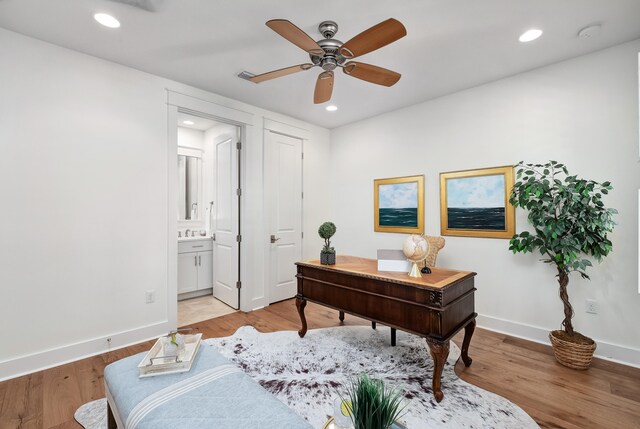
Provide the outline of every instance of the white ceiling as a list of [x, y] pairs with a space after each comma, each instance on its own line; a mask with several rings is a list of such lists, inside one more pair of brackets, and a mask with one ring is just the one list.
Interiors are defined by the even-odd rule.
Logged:
[[[0, 0], [0, 27], [109, 60], [330, 128], [335, 127], [614, 45], [640, 37], [640, 1], [634, 0], [353, 0], [348, 1], [260, 0], [226, 1], [200, 0], [137, 0], [140, 4], [154, 8], [153, 12], [107, 0]], [[308, 55], [266, 27], [265, 21], [276, 18], [289, 19], [315, 39], [321, 39], [316, 27], [322, 20], [335, 20], [340, 26], [335, 38], [344, 42], [364, 30], [390, 17], [400, 20], [407, 29], [407, 37], [357, 59], [402, 73], [402, 79], [392, 88], [382, 87], [337, 73], [331, 103], [339, 107], [338, 112], [326, 112], [323, 105], [313, 105], [312, 98], [318, 68], [255, 85], [235, 76], [244, 70], [257, 74], [309, 61]], [[107, 12], [117, 17], [122, 23], [120, 30], [107, 29], [97, 24], [92, 17], [95, 12]], [[532, 26], [545, 30], [542, 38], [527, 44], [518, 43], [517, 37]], [[594, 23], [603, 25], [599, 36], [588, 39], [577, 38], [579, 29]]]

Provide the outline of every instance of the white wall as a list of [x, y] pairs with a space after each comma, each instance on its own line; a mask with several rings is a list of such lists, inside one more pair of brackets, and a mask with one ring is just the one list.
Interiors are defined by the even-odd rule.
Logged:
[[204, 150], [205, 131], [204, 131], [178, 126], [177, 131], [177, 139], [178, 146], [182, 147], [195, 149]]
[[[516, 164], [520, 160], [539, 162], [555, 159], [568, 165], [571, 172], [598, 181], [610, 180], [615, 188], [605, 203], [619, 210], [618, 225], [611, 237], [614, 251], [603, 263], [590, 270], [591, 281], [586, 281], [575, 275], [571, 277], [569, 292], [576, 311], [575, 327], [599, 342], [597, 354], [640, 365], [640, 296], [638, 292], [638, 210], [637, 193], [640, 186], [640, 169], [638, 163], [638, 55], [640, 40], [536, 70], [336, 129], [331, 133], [332, 193], [333, 218], [338, 228], [334, 244], [339, 253], [374, 257], [377, 248], [400, 248], [404, 235], [373, 232], [373, 179], [425, 174], [426, 233], [439, 236], [439, 172]], [[438, 265], [478, 272], [476, 304], [480, 325], [545, 342], [547, 330], [559, 328], [563, 313], [553, 269], [539, 262], [537, 255], [514, 255], [508, 251], [508, 240], [446, 237], [446, 246], [439, 257]], [[585, 299], [597, 299], [599, 307], [598, 315], [585, 314]], [[526, 214], [519, 210], [516, 225], [518, 232], [527, 228]]]
[[[2, 203], [0, 214], [0, 325], [6, 337], [0, 350], [0, 379], [108, 350], [107, 336], [111, 338], [111, 349], [156, 336], [175, 327], [175, 296], [175, 259], [175, 244], [167, 231], [175, 233], [175, 199], [169, 201], [169, 162], [175, 163], [175, 148], [167, 148], [167, 89], [260, 117], [268, 116], [310, 130], [314, 145], [328, 146], [328, 130], [145, 73], [0, 29], [0, 79], [3, 91], [0, 101], [0, 196]], [[245, 211], [246, 268], [243, 296], [252, 295], [251, 289], [264, 288], [264, 254], [259, 250], [268, 238], [262, 220], [262, 130], [248, 125], [246, 138]], [[311, 193], [305, 201], [311, 211], [328, 213], [327, 202]], [[156, 303], [145, 305], [145, 290], [156, 289]], [[244, 302], [243, 309], [261, 305], [261, 300]], [[326, 156], [328, 150], [318, 149], [317, 156]]]

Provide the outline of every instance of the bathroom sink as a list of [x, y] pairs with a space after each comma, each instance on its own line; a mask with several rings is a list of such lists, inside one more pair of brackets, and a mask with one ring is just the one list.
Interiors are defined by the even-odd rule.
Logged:
[[193, 237], [179, 237], [177, 238], [178, 242], [184, 242], [202, 240], [209, 240], [213, 237], [209, 236], [203, 236], [197, 235]]

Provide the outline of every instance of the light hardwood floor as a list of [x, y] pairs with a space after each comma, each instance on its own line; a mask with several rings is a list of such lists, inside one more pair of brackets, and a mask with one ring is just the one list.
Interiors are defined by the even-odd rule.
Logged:
[[[582, 372], [564, 368], [555, 362], [550, 347], [477, 328], [470, 347], [473, 364], [467, 369], [460, 361], [455, 369], [462, 379], [508, 398], [526, 411], [544, 428], [608, 428], [623, 429], [640, 428], [640, 369], [633, 368], [596, 359], [588, 371]], [[147, 350], [153, 343], [148, 342], [0, 383], [0, 429], [24, 428], [45, 429], [79, 428], [73, 417], [74, 411], [83, 403], [103, 397], [103, 370], [105, 365], [127, 356]], [[203, 333], [205, 338], [231, 335], [239, 326], [250, 325], [263, 332], [299, 329], [299, 320], [293, 300], [288, 300], [251, 313], [237, 312], [191, 326], [196, 330]], [[339, 325], [338, 312], [309, 303], [305, 311], [310, 329]], [[345, 320], [346, 325], [369, 324], [365, 321], [348, 315]], [[463, 337], [459, 336], [454, 339], [459, 345]]]

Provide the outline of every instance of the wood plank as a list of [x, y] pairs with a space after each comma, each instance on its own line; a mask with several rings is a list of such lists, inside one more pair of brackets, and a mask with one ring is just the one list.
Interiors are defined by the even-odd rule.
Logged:
[[84, 360], [53, 368], [44, 371], [42, 391], [43, 398], [42, 405], [42, 412], [46, 427], [56, 426], [72, 420], [74, 412], [79, 406], [88, 401], [88, 399], [82, 397], [79, 387], [78, 375], [76, 369], [80, 365], [84, 365]]
[[[455, 368], [463, 380], [506, 397], [523, 408], [543, 427], [615, 428], [640, 427], [640, 418], [638, 414], [640, 395], [630, 398], [621, 398], [611, 393], [610, 384], [599, 365], [586, 371], [577, 371], [566, 368], [558, 364], [553, 357], [551, 347], [547, 346], [513, 339], [507, 335], [501, 344], [485, 345], [486, 337], [496, 335], [478, 328], [477, 338], [481, 338], [470, 353], [475, 363], [467, 369], [459, 362]], [[610, 377], [620, 377], [617, 373], [608, 373]], [[456, 342], [460, 343], [461, 339], [458, 335]]]
[[4, 382], [0, 388], [5, 392], [2, 396], [2, 402], [0, 406], [0, 428], [42, 428], [42, 372], [38, 372], [33, 374]]

